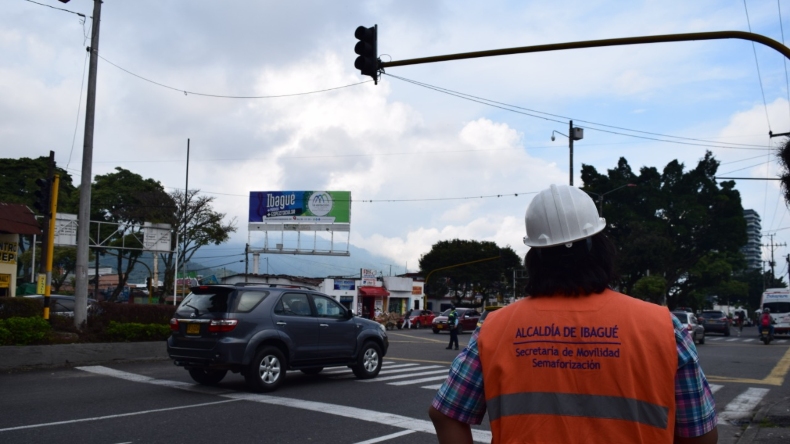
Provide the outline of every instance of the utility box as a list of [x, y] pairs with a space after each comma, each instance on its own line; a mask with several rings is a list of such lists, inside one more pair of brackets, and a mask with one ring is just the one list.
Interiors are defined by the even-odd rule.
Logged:
[[579, 140], [583, 139], [583, 128], [574, 127], [572, 130], [571, 137], [575, 140]]

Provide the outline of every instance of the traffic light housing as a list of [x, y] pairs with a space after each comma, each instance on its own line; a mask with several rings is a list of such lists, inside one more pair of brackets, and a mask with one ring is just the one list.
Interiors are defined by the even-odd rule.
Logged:
[[35, 182], [38, 188], [35, 192], [36, 200], [34, 206], [40, 214], [47, 216], [49, 215], [51, 209], [50, 200], [51, 183], [48, 179], [38, 178]]
[[360, 70], [361, 74], [371, 76], [377, 85], [380, 63], [377, 54], [377, 24], [372, 27], [368, 28], [360, 25], [356, 30], [354, 35], [359, 41], [355, 46], [355, 53], [359, 55], [356, 59], [354, 64], [356, 68]]

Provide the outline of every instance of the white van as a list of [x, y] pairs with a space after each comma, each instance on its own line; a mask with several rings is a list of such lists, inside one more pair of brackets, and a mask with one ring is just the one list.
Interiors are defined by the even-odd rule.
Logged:
[[761, 312], [766, 308], [770, 308], [770, 314], [774, 322], [774, 334], [790, 334], [790, 288], [772, 288], [766, 289], [763, 294], [760, 308]]

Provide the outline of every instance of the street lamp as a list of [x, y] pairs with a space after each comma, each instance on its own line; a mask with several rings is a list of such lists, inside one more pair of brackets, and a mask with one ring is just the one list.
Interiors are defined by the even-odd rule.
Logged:
[[606, 192], [601, 194], [588, 191], [584, 190], [586, 193], [594, 195], [598, 197], [598, 201], [599, 217], [603, 217], [602, 208], [603, 199], [606, 195], [614, 192], [626, 187], [636, 187], [636, 184], [629, 183]]
[[555, 139], [554, 133], [559, 134], [564, 136], [569, 139], [569, 185], [573, 186], [573, 141], [583, 139], [583, 128], [573, 127], [573, 121], [571, 120], [569, 124], [569, 132], [570, 136], [564, 134], [556, 130], [552, 131], [551, 141], [554, 141]]

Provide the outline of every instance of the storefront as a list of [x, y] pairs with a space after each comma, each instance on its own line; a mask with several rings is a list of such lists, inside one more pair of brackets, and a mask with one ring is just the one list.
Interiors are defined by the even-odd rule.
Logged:
[[362, 317], [371, 318], [375, 317], [376, 313], [386, 312], [387, 302], [387, 299], [391, 293], [383, 287], [377, 286], [360, 286], [358, 289], [359, 300], [358, 298], [358, 312]]
[[0, 220], [0, 296], [14, 296], [16, 292], [20, 235], [42, 235], [34, 215], [27, 206], [18, 204], [0, 203], [0, 212], [3, 216]]

